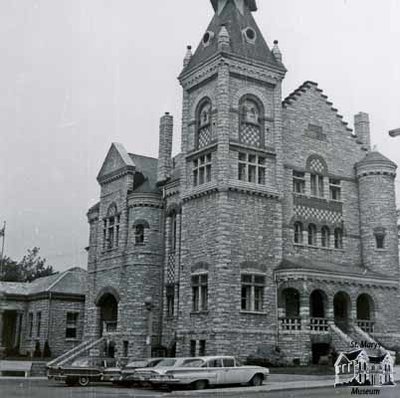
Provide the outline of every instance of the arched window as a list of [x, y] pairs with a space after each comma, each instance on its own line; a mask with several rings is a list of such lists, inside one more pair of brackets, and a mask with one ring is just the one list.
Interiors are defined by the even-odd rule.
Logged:
[[341, 228], [336, 228], [334, 232], [334, 239], [335, 249], [342, 249], [343, 247], [343, 232]]
[[323, 226], [321, 230], [321, 241], [322, 247], [329, 248], [330, 246], [330, 231], [328, 227], [327, 226]]
[[137, 224], [135, 227], [135, 244], [143, 244], [144, 242], [144, 225], [142, 224]]
[[263, 124], [262, 120], [263, 108], [261, 102], [256, 98], [252, 96], [248, 95], [241, 99], [239, 107], [240, 111], [239, 122], [239, 138], [240, 142], [247, 145], [259, 147], [262, 146], [263, 138]]
[[170, 232], [170, 247], [172, 252], [175, 252], [177, 244], [177, 215], [174, 211], [171, 215]]
[[196, 142], [196, 147], [199, 148], [205, 147], [211, 143], [212, 135], [212, 106], [211, 102], [208, 98], [204, 98], [200, 103], [198, 107], [196, 118], [197, 127]]
[[296, 222], [294, 225], [294, 243], [298, 244], [302, 244], [303, 242], [303, 226], [301, 222]]
[[317, 245], [317, 229], [315, 224], [309, 224], [308, 229], [308, 245], [315, 246]]
[[109, 206], [107, 212], [107, 216], [103, 220], [103, 250], [111, 250], [119, 246], [120, 222], [120, 215], [118, 212], [117, 207], [115, 203], [114, 203]]

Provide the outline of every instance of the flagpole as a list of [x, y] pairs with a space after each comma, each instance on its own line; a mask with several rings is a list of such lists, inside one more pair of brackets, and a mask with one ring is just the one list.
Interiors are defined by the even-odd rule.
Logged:
[[2, 231], [2, 238], [3, 238], [2, 242], [1, 259], [0, 277], [1, 278], [3, 278], [3, 271], [4, 255], [5, 237], [5, 233], [6, 221], [4, 221], [4, 223]]

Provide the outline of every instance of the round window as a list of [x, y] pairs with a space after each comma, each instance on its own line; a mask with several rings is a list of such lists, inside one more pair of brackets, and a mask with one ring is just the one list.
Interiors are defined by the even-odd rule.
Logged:
[[208, 31], [204, 34], [202, 42], [203, 42], [204, 47], [205, 46], [209, 45], [214, 36], [214, 33], [210, 31]]
[[247, 28], [245, 31], [246, 36], [250, 41], [254, 41], [256, 38], [256, 32], [251, 28]]

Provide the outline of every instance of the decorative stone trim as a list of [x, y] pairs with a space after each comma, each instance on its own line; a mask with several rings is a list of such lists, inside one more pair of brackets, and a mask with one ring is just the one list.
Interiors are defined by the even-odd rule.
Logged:
[[230, 139], [230, 150], [235, 151], [245, 151], [254, 154], [262, 155], [263, 156], [272, 158], [276, 158], [276, 152], [274, 148], [272, 147], [256, 147], [247, 145], [239, 142], [239, 141], [232, 139]]
[[216, 140], [213, 140], [210, 144], [210, 145], [200, 148], [202, 149], [197, 149], [188, 153], [186, 156], [186, 161], [191, 161], [192, 159], [207, 153], [213, 152], [217, 151], [217, 147], [218, 145]]
[[276, 199], [281, 199], [281, 195], [277, 192], [269, 187], [262, 185], [250, 183], [245, 182], [237, 180], [231, 180], [231, 178], [228, 182], [228, 191], [234, 191], [244, 193], [256, 196], [261, 196]]
[[97, 178], [100, 185], [104, 185], [119, 179], [127, 175], [132, 174], [132, 176], [135, 172], [135, 167], [133, 166], [124, 166], [123, 168], [113, 171], [113, 172], [103, 176], [101, 178]]

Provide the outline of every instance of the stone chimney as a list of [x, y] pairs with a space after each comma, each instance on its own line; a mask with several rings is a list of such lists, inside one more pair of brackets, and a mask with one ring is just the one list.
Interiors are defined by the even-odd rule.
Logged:
[[370, 130], [370, 123], [368, 113], [360, 112], [354, 116], [354, 130], [358, 140], [362, 144], [362, 148], [367, 151], [371, 151]]
[[187, 46], [187, 51], [184, 59], [183, 66], [185, 67], [189, 64], [193, 54], [192, 53], [192, 46], [190, 45]]
[[160, 118], [159, 143], [159, 151], [157, 173], [157, 184], [160, 184], [166, 181], [171, 175], [172, 161], [171, 157], [172, 153], [173, 129], [173, 117], [167, 112]]

